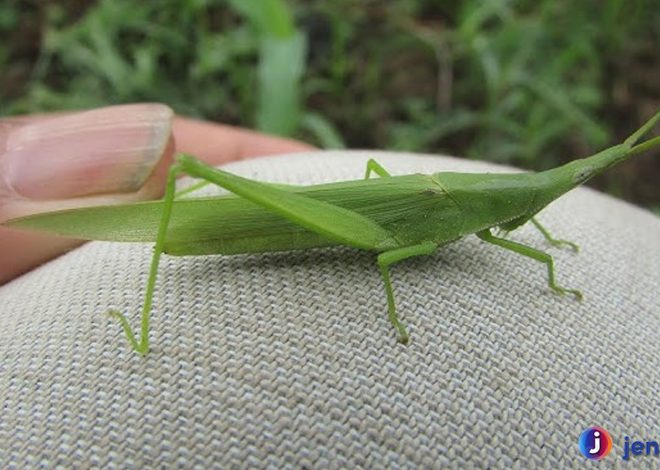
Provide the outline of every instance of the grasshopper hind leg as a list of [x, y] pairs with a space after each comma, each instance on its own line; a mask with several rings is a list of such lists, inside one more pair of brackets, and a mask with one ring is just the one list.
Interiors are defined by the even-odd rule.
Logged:
[[131, 328], [128, 320], [122, 313], [113, 310], [108, 313], [118, 320], [128, 340], [135, 351], [145, 355], [149, 349], [149, 331], [150, 315], [159, 261], [164, 249], [175, 196], [175, 182], [178, 175], [183, 173], [200, 178], [230, 191], [237, 196], [250, 201], [300, 226], [340, 243], [358, 248], [379, 251], [396, 251], [400, 244], [393, 234], [370, 218], [336, 205], [304, 196], [283, 188], [278, 185], [262, 183], [237, 176], [209, 166], [189, 155], [181, 154], [176, 157], [176, 162], [169, 171], [162, 213], [155, 244], [142, 311], [139, 336]]
[[364, 179], [369, 179], [371, 173], [374, 173], [380, 177], [390, 177], [391, 175], [387, 170], [374, 159], [369, 159], [366, 165], [365, 175]]
[[111, 310], [106, 313], [112, 317], [118, 320], [129, 342], [134, 350], [142, 355], [146, 355], [149, 349], [149, 334], [150, 314], [160, 258], [163, 251], [168, 227], [171, 216], [172, 208], [176, 190], [176, 178], [182, 171], [181, 166], [175, 163], [169, 170], [164, 199], [163, 210], [159, 226], [156, 242], [153, 253], [150, 268], [141, 316], [141, 320], [139, 340], [134, 333], [126, 316], [120, 312], [115, 310]]

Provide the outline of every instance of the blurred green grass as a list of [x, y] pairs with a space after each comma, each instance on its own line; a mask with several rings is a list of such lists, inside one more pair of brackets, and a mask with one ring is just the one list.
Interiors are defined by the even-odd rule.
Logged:
[[[171, 105], [177, 112], [299, 138], [326, 148], [375, 148], [451, 154], [511, 164], [534, 170], [545, 169], [619, 141], [660, 107], [660, 10], [655, 0], [456, 1], [280, 0], [166, 0], [158, 3], [121, 0], [32, 2], [5, 0], [0, 6], [0, 115], [82, 108], [137, 101], [159, 101]], [[660, 159], [657, 155], [640, 157], [597, 179], [596, 186], [649, 208], [660, 207]]]

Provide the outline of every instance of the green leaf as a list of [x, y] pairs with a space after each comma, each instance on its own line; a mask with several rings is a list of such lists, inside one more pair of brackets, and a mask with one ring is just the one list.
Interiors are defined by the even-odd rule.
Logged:
[[306, 48], [306, 38], [301, 32], [285, 38], [271, 36], [265, 37], [261, 40], [258, 76], [259, 84], [259, 108], [257, 112], [257, 127], [263, 132], [287, 136], [293, 135], [299, 126], [300, 118], [300, 106], [301, 92], [300, 81], [304, 71], [304, 63]]

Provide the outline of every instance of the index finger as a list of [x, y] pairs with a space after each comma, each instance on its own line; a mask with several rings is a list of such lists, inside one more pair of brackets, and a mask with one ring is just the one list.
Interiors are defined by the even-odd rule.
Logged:
[[237, 127], [193, 119], [180, 116], [176, 116], [173, 123], [173, 132], [176, 144], [176, 151], [192, 154], [209, 164], [215, 165], [253, 157], [307, 151], [315, 149], [311, 145], [295, 140], [268, 135]]

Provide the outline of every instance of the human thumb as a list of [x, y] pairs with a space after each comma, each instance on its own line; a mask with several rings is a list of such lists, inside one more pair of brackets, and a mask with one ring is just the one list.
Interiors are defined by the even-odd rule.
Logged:
[[[155, 198], [161, 194], [174, 150], [171, 128], [173, 113], [169, 107], [159, 104], [137, 104], [116, 106], [81, 112], [0, 120], [0, 222], [34, 213], [83, 206], [118, 203]], [[26, 232], [0, 227], [0, 284], [79, 244], [79, 242], [48, 235]]]
[[172, 110], [162, 104], [134, 104], [115, 106], [62, 115], [0, 120], [0, 221], [32, 213], [86, 205], [104, 204], [156, 197], [162, 189], [162, 181], [158, 181], [157, 167], [166, 168], [173, 149], [166, 150], [171, 137]]

